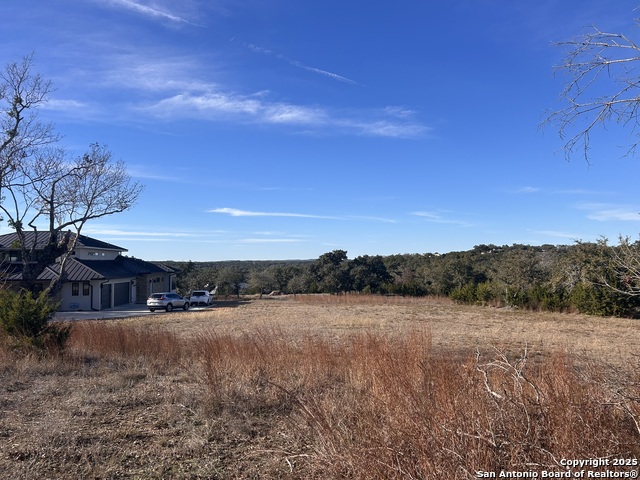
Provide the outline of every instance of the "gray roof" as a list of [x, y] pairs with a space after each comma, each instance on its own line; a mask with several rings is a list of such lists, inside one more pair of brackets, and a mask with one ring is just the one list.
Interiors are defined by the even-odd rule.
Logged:
[[[77, 259], [69, 258], [65, 263], [64, 269], [67, 277], [67, 280], [75, 282], [97, 280], [104, 280], [108, 279], [98, 272], [85, 265]], [[38, 276], [38, 280], [52, 280], [57, 276], [60, 268], [59, 264], [56, 264], [49, 266]], [[111, 263], [111, 261], [105, 261], [105, 263]]]
[[[122, 252], [128, 251], [127, 249], [83, 235], [78, 236], [77, 246], [91, 248], [114, 250]], [[50, 232], [46, 231], [30, 231], [24, 232], [25, 238], [25, 242], [30, 246], [36, 243], [36, 249], [41, 249], [47, 244], [50, 238]], [[0, 250], [5, 250], [16, 249], [10, 247], [15, 243], [21, 241], [17, 233], [8, 233], [10, 234], [0, 235]], [[59, 232], [62, 234], [68, 233], [75, 236], [75, 233], [69, 231], [67, 232]]]
[[123, 266], [137, 275], [157, 273], [175, 273], [180, 271], [176, 269], [163, 264], [150, 262], [132, 257], [122, 256], [118, 256], [115, 260], [120, 262]]
[[20, 281], [22, 278], [22, 266], [15, 264], [6, 264], [8, 265], [3, 265], [0, 271], [0, 276], [2, 280], [13, 281]]
[[[131, 257], [118, 256], [115, 260], [82, 260], [75, 258], [68, 258], [64, 267], [67, 281], [78, 282], [96, 280], [104, 280], [135, 277], [134, 276], [157, 273], [174, 273], [178, 271], [164, 265], [149, 262]], [[38, 276], [38, 280], [49, 281], [56, 277], [60, 268], [59, 264], [54, 264], [49, 266]], [[7, 280], [19, 281], [21, 278], [21, 271], [13, 271], [8, 275]]]
[[[118, 255], [114, 260], [83, 260], [71, 256], [66, 260], [64, 268], [67, 280], [75, 282], [124, 278], [157, 273], [175, 273], [179, 271], [162, 264], [158, 264], [122, 255]], [[78, 236], [77, 246], [123, 252], [127, 251], [127, 249], [83, 235]], [[29, 244], [35, 244], [37, 249], [41, 249], [49, 242], [50, 232], [31, 232], [25, 232], [25, 241]], [[17, 281], [22, 280], [21, 265], [7, 265], [2, 269], [6, 280]], [[0, 250], [16, 250], [11, 246], [20, 240], [16, 233], [0, 235]], [[60, 264], [51, 264], [37, 278], [44, 281], [51, 280], [57, 276], [60, 268]], [[62, 233], [75, 234], [71, 231]]]

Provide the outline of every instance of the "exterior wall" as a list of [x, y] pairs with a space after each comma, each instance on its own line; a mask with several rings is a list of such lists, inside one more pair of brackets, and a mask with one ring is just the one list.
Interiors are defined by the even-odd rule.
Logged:
[[[157, 273], [159, 274], [142, 275], [135, 277], [112, 279], [106, 282], [98, 280], [87, 282], [68, 282], [64, 283], [59, 293], [60, 307], [59, 309], [63, 311], [78, 310], [86, 311], [95, 310], [101, 310], [101, 301], [102, 285], [112, 285], [111, 291], [110, 308], [114, 305], [115, 290], [112, 286], [117, 283], [128, 282], [130, 287], [129, 294], [130, 303], [145, 304], [148, 297], [151, 293], [160, 292], [176, 292], [175, 280], [176, 275], [168, 273]], [[73, 283], [78, 283], [78, 295], [73, 295]], [[88, 284], [89, 295], [84, 295], [84, 283]]]
[[146, 300], [150, 294], [149, 287], [149, 275], [139, 275], [136, 280], [136, 292], [135, 303], [142, 304], [146, 303]]
[[113, 260], [122, 252], [112, 250], [91, 248], [81, 247], [75, 248], [75, 258], [86, 260]]
[[136, 278], [136, 292], [135, 303], [139, 303], [144, 304], [151, 293], [164, 292], [176, 292], [176, 275], [171, 273], [155, 273], [157, 274], [141, 275]]
[[[102, 285], [128, 282], [130, 286], [130, 293], [129, 298], [134, 299], [133, 292], [135, 288], [131, 282], [135, 278], [132, 277], [128, 278], [116, 279], [105, 282], [98, 280], [87, 282], [65, 282], [60, 291], [60, 310], [65, 311], [79, 310], [84, 311], [97, 310], [101, 310], [101, 299]], [[114, 298], [115, 292], [113, 286], [111, 290], [110, 308], [114, 305]], [[73, 295], [73, 284], [78, 283], [78, 295]], [[88, 295], [84, 295], [85, 291], [88, 291]], [[83, 287], [86, 283], [87, 287]]]
[[[91, 294], [92, 292], [91, 284], [88, 282], [64, 282], [60, 291], [60, 305], [59, 309], [64, 311], [71, 310], [92, 310], [91, 300], [92, 298]], [[78, 287], [77, 294], [74, 296], [73, 285], [75, 283]], [[85, 285], [88, 285], [88, 290], [85, 290]], [[84, 293], [88, 291], [88, 295]]]

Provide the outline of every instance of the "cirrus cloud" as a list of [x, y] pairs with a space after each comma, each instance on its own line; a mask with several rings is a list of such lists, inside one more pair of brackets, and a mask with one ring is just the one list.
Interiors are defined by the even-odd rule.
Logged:
[[598, 221], [630, 221], [635, 222], [640, 221], [640, 207], [636, 206], [622, 205], [599, 203], [589, 203], [585, 202], [577, 205], [578, 209], [587, 211], [587, 218]]
[[207, 211], [210, 213], [214, 213], [227, 214], [234, 217], [288, 217], [303, 218], [326, 219], [339, 219], [339, 217], [324, 216], [318, 215], [296, 213], [274, 212], [249, 211], [232, 208], [216, 208]]

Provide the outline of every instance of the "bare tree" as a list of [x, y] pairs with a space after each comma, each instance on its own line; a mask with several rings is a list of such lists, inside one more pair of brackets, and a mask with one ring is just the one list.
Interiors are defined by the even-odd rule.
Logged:
[[6, 187], [13, 171], [19, 166], [23, 159], [33, 155], [36, 149], [57, 142], [59, 138], [51, 124], [46, 124], [39, 121], [37, 113], [37, 108], [45, 103], [52, 89], [50, 82], [43, 79], [41, 75], [32, 73], [32, 67], [33, 55], [28, 55], [20, 62], [9, 63], [0, 74], [0, 201], [2, 201], [2, 189]]
[[[551, 113], [545, 121], [555, 125], [565, 143], [564, 148], [566, 157], [570, 158], [578, 150], [588, 163], [591, 135], [597, 127], [618, 124], [630, 131], [626, 155], [634, 155], [640, 142], [640, 77], [638, 73], [640, 65], [640, 47], [631, 36], [621, 33], [607, 33], [593, 26], [590, 31], [572, 40], [558, 44], [567, 48], [567, 54], [562, 63], [557, 69], [569, 77], [561, 96], [566, 102], [566, 107]], [[608, 247], [606, 239], [598, 242], [598, 248], [611, 254], [604, 278], [599, 282], [617, 292], [632, 296], [640, 296], [640, 243], [621, 237], [619, 246]]]
[[10, 63], [0, 75], [0, 210], [17, 235], [21, 250], [23, 287], [30, 288], [48, 265], [58, 262], [57, 275], [48, 288], [56, 289], [63, 279], [65, 262], [75, 246], [82, 229], [88, 221], [128, 210], [135, 204], [143, 187], [137, 182], [133, 182], [122, 161], [114, 161], [110, 150], [96, 143], [91, 145], [86, 153], [71, 161], [63, 148], [55, 146], [59, 139], [52, 126], [39, 121], [37, 108], [44, 104], [52, 90], [50, 82], [44, 80], [41, 75], [32, 73], [32, 56], [27, 56], [19, 63]]
[[[135, 204], [143, 188], [138, 182], [133, 182], [122, 161], [114, 161], [110, 150], [100, 144], [92, 144], [88, 152], [70, 162], [62, 149], [49, 149], [39, 152], [30, 158], [25, 158], [21, 165], [12, 172], [12, 185], [6, 189], [9, 202], [3, 203], [0, 208], [19, 237], [23, 266], [23, 287], [29, 288], [48, 265], [58, 261], [57, 276], [49, 287], [55, 288], [63, 278], [64, 265], [70, 253], [74, 250], [78, 237], [86, 223], [99, 218], [128, 210]], [[27, 232], [34, 232], [34, 240], [27, 241]], [[42, 235], [44, 246], [38, 246], [38, 235]]]
[[557, 127], [564, 144], [565, 154], [568, 160], [576, 151], [580, 152], [588, 163], [591, 134], [598, 125], [605, 126], [612, 123], [616, 123], [632, 130], [627, 154], [634, 154], [640, 140], [637, 130], [640, 122], [639, 112], [640, 100], [640, 77], [637, 70], [640, 65], [640, 46], [629, 36], [619, 33], [607, 33], [593, 27], [589, 32], [574, 39], [557, 44], [568, 49], [562, 64], [556, 69], [569, 77], [560, 97], [568, 104], [564, 108], [551, 112], [545, 121]]
[[[601, 281], [607, 287], [619, 293], [635, 297], [640, 296], [640, 241], [632, 242], [629, 237], [619, 237], [619, 246], [611, 246], [609, 249], [611, 258], [609, 263], [612, 274], [610, 279], [606, 277]], [[603, 238], [599, 243], [607, 248], [607, 241]]]

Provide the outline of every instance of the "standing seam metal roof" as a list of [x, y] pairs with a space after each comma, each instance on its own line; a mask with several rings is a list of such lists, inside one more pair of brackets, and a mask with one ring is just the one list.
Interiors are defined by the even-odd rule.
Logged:
[[[83, 235], [79, 235], [78, 238], [77, 246], [91, 248], [114, 250], [122, 252], [128, 251], [127, 249]], [[50, 238], [50, 233], [43, 231], [33, 232], [35, 231], [25, 232], [25, 242], [30, 246], [36, 243], [36, 249], [43, 248], [48, 242]], [[19, 236], [15, 233], [8, 233], [10, 234], [0, 235], [0, 250], [9, 250], [14, 243], [20, 241]], [[75, 236], [76, 234], [70, 231], [61, 232], [59, 233]]]
[[[97, 280], [104, 280], [135, 277], [134, 276], [157, 273], [174, 273], [177, 271], [169, 267], [129, 257], [118, 256], [113, 260], [82, 260], [75, 258], [69, 258], [65, 263], [64, 269], [66, 274], [66, 281], [77, 282]], [[59, 271], [59, 264], [49, 266], [39, 275], [38, 280], [51, 280], [55, 278]], [[21, 272], [13, 272], [10, 279], [16, 281], [21, 279]]]

